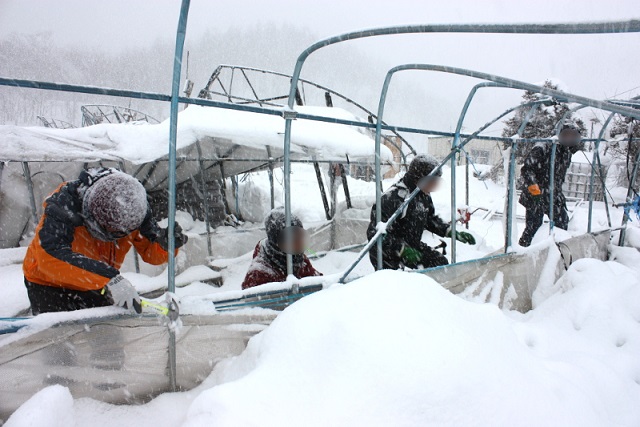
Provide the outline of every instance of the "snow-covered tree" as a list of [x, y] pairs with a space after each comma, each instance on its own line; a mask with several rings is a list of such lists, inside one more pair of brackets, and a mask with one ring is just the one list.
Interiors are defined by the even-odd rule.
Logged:
[[[551, 99], [549, 104], [539, 106], [525, 126], [524, 130], [521, 136], [524, 138], [548, 138], [555, 135], [557, 124], [569, 110], [568, 105], [555, 99]], [[512, 117], [505, 121], [505, 127], [502, 133], [502, 137], [511, 137], [516, 135], [524, 119], [528, 114], [531, 109], [536, 107], [527, 106], [517, 110]], [[586, 130], [583, 120], [570, 113], [566, 116], [565, 121], [571, 121], [581, 133], [585, 136]], [[527, 91], [523, 95], [521, 104], [526, 104], [547, 97], [544, 95]], [[531, 148], [531, 144], [518, 144], [516, 156], [519, 162], [524, 158]], [[558, 84], [546, 79], [543, 87], [558, 90]], [[504, 145], [504, 149], [508, 148], [511, 144], [507, 142]]]
[[[640, 139], [640, 123], [628, 117], [624, 117], [616, 115], [613, 120], [609, 133], [610, 139], [607, 143], [604, 153], [610, 155], [614, 162], [622, 167], [625, 172], [620, 174], [617, 181], [617, 185], [622, 186], [627, 186], [629, 181], [637, 154], [640, 147], [639, 141]], [[630, 136], [633, 140], [630, 144], [629, 140]]]

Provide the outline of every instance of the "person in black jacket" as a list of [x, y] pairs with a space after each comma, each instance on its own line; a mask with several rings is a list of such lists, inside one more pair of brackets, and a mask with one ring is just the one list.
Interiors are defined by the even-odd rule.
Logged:
[[[418, 268], [429, 268], [448, 264], [447, 258], [439, 252], [421, 241], [423, 232], [427, 230], [441, 237], [451, 237], [450, 224], [444, 221], [436, 214], [430, 193], [438, 188], [442, 173], [438, 170], [434, 175], [428, 176], [438, 165], [438, 161], [430, 155], [419, 155], [414, 158], [403, 178], [387, 190], [382, 196], [381, 200], [382, 222], [386, 222], [401, 205], [414, 189], [418, 186], [422, 190], [407, 206], [403, 213], [387, 229], [387, 233], [383, 239], [383, 268], [387, 269]], [[377, 232], [376, 215], [376, 204], [371, 209], [371, 219], [367, 231], [367, 236], [370, 241]], [[464, 243], [475, 244], [475, 240], [471, 234], [466, 232], [456, 232], [456, 238]], [[374, 245], [369, 254], [373, 266], [377, 269], [377, 245]]]
[[546, 142], [537, 142], [525, 159], [521, 172], [520, 188], [522, 193], [518, 202], [526, 208], [526, 227], [519, 241], [520, 246], [529, 247], [537, 231], [543, 223], [544, 215], [549, 213], [550, 205], [550, 189], [552, 184], [554, 189], [554, 222], [556, 226], [565, 230], [568, 228], [569, 218], [566, 206], [566, 200], [562, 191], [562, 187], [573, 156], [581, 147], [581, 136], [579, 130], [571, 124], [565, 124], [558, 135], [558, 145], [556, 149], [554, 183], [550, 183], [551, 144]]

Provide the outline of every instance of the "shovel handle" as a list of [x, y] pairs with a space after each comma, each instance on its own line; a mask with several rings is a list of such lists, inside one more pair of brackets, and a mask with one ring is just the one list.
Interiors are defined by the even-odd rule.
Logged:
[[144, 308], [149, 308], [156, 312], [165, 316], [167, 316], [169, 312], [169, 308], [149, 301], [147, 300], [141, 299], [141, 307]]

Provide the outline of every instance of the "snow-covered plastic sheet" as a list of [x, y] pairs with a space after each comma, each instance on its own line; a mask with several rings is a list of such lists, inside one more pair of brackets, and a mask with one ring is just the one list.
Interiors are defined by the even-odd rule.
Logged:
[[608, 249], [610, 242], [610, 231], [577, 236], [554, 244], [551, 238], [545, 242], [527, 249], [525, 252], [493, 255], [486, 258], [427, 270], [423, 273], [434, 279], [444, 287], [466, 299], [482, 302], [490, 302], [502, 308], [526, 312], [535, 306], [536, 294], [544, 293], [544, 284], [554, 283], [574, 261], [584, 258], [592, 258], [605, 261], [608, 256]]
[[[119, 124], [101, 124], [82, 128], [62, 129], [35, 127], [0, 126], [0, 161], [68, 161], [87, 162], [103, 160], [124, 161], [139, 165], [165, 158], [168, 148], [169, 120], [157, 124], [138, 122]], [[196, 142], [200, 142], [203, 158], [231, 158], [240, 156], [268, 160], [267, 147], [272, 150], [271, 156], [278, 159], [283, 153], [284, 120], [278, 116], [211, 107], [190, 106], [178, 115], [177, 146], [179, 157], [196, 156]], [[307, 120], [295, 120], [292, 126], [292, 155], [296, 157], [346, 161], [347, 155], [350, 160], [372, 160], [374, 155], [374, 141], [369, 131], [339, 124]], [[355, 116], [341, 108], [313, 107], [297, 107], [298, 111], [328, 117], [352, 120], [360, 120]], [[389, 148], [382, 146], [382, 162], [388, 162], [393, 159]]]
[[[146, 401], [169, 389], [168, 365], [168, 330], [156, 317], [97, 317], [77, 320], [68, 320], [44, 329], [39, 327], [37, 318], [32, 321], [34, 327], [26, 327], [15, 333], [3, 336], [0, 347], [0, 419], [5, 419], [38, 390], [55, 383], [68, 387], [74, 397], [89, 397], [110, 403], [137, 403]], [[245, 348], [249, 338], [265, 328], [275, 318], [275, 313], [268, 311], [200, 316], [181, 316], [182, 326], [177, 332], [177, 384], [181, 390], [192, 389], [208, 376], [216, 363], [225, 358], [240, 354]], [[44, 317], [76, 317], [76, 313], [50, 314]]]
[[[519, 311], [525, 313], [534, 307], [537, 299], [543, 299], [546, 291], [545, 287], [556, 282], [569, 266], [578, 259], [589, 258], [605, 261], [608, 257], [608, 249], [610, 241], [609, 230], [593, 234], [586, 234], [555, 243], [550, 239], [523, 252], [504, 254], [494, 254], [485, 258], [414, 272], [429, 276], [445, 288], [467, 300], [492, 303], [503, 309]], [[331, 277], [301, 279], [294, 290], [291, 283], [274, 283], [244, 290], [213, 294], [211, 300], [218, 310], [236, 310], [249, 307], [264, 307], [281, 310], [304, 296], [322, 289], [324, 285], [335, 283], [341, 275], [337, 274]]]

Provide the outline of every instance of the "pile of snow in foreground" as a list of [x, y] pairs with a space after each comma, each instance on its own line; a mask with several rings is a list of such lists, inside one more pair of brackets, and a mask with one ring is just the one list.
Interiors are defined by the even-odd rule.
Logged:
[[[201, 387], [188, 393], [166, 394], [146, 405], [134, 407], [115, 406], [84, 399], [74, 401], [63, 386], [48, 387], [22, 406], [7, 423], [7, 427], [30, 425], [29, 421], [46, 419], [49, 424], [106, 426], [121, 425], [244, 426], [297, 425], [394, 426], [436, 425], [443, 426], [640, 426], [640, 286], [636, 271], [613, 261], [579, 260], [556, 285], [556, 293], [527, 315], [503, 312], [493, 305], [471, 303], [455, 296], [424, 275], [386, 271], [306, 297], [283, 312], [266, 330], [252, 339], [243, 355], [221, 362]], [[634, 248], [620, 257], [638, 263], [640, 256]]]

